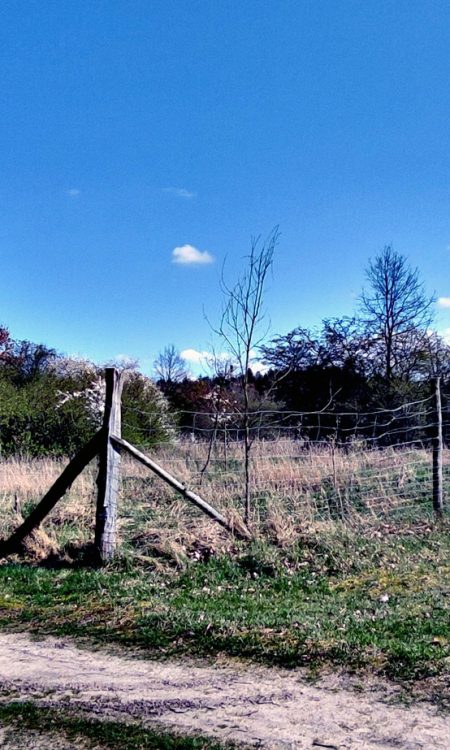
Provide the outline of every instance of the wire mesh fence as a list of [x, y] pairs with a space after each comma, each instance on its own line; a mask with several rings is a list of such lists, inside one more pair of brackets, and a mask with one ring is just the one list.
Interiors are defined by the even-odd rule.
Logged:
[[[449, 397], [444, 397], [442, 405], [443, 440], [437, 444], [439, 423], [435, 393], [429, 397], [390, 409], [362, 412], [324, 410], [315, 412], [253, 411], [245, 416], [241, 412], [203, 411], [179, 413], [179, 435], [171, 444], [154, 442], [152, 428], [152, 414], [148, 414], [148, 425], [140, 423], [140, 444], [177, 478], [222, 510], [242, 512], [246, 481], [244, 467], [247, 453], [249, 461], [249, 489], [254, 524], [270, 523], [274, 516], [282, 515], [297, 524], [335, 520], [351, 525], [383, 522], [396, 523], [419, 523], [432, 516], [435, 481], [432, 456], [439, 450], [443, 471], [442, 489], [450, 489], [450, 451], [446, 448], [445, 439], [450, 433]], [[127, 429], [126, 414], [123, 428]]]
[[[438, 484], [443, 497], [443, 514], [448, 513], [447, 499], [450, 487], [450, 392], [443, 392], [441, 401], [436, 394], [392, 408], [362, 412], [327, 409], [316, 411], [253, 410], [247, 414], [212, 407], [208, 410], [178, 412], [174, 428], [162, 442], [157, 414], [129, 405], [122, 409], [123, 437], [132, 429], [134, 444], [166, 471], [220, 512], [234, 528], [244, 513], [247, 481], [251, 508], [252, 532], [270, 534], [278, 540], [296, 540], [301, 532], [326, 524], [369, 533], [411, 532], [428, 526], [436, 516], [436, 489]], [[181, 539], [207, 540], [221, 534], [221, 530], [154, 474], [123, 453], [120, 470], [120, 489], [118, 501], [119, 541], [138, 551], [156, 547], [171, 538], [175, 547]], [[1, 536], [6, 538], [36, 504], [61, 473], [65, 463], [62, 459], [9, 459], [3, 461], [0, 474]], [[41, 546], [45, 551], [92, 540], [95, 531], [98, 467], [96, 458], [78, 476], [61, 504], [56, 505], [44, 527], [50, 534]]]

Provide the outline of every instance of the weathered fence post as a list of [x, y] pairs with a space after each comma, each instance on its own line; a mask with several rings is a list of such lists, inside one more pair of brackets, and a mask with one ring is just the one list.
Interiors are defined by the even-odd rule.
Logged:
[[120, 449], [110, 439], [111, 434], [121, 438], [121, 395], [123, 384], [120, 372], [114, 368], [106, 368], [105, 373], [106, 386], [105, 407], [102, 434], [102, 445], [99, 455], [99, 469], [97, 481], [98, 490], [96, 516], [95, 545], [102, 560], [110, 559], [114, 554], [116, 543], [117, 503], [120, 474]]
[[441, 392], [440, 385], [440, 377], [436, 377], [435, 382], [435, 435], [433, 441], [433, 508], [437, 515], [441, 516], [443, 512], [443, 440], [442, 417]]

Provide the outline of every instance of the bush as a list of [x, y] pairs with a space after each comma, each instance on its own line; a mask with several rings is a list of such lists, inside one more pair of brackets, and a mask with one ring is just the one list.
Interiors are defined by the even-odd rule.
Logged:
[[[101, 426], [104, 408], [105, 386], [102, 370], [89, 361], [61, 357], [54, 354], [38, 367], [32, 367], [30, 361], [25, 367], [23, 359], [0, 364], [0, 455], [5, 458], [12, 455], [43, 456], [72, 456]], [[132, 372], [127, 375], [123, 395], [123, 405], [124, 437], [131, 442], [147, 447], [170, 439], [175, 433], [166, 399], [151, 380], [138, 372]], [[32, 345], [27, 347], [21, 342], [20, 351], [36, 352], [45, 348]]]

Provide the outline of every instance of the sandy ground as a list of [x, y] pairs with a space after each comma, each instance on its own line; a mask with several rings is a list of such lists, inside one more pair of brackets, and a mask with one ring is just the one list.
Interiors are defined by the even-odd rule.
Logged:
[[[146, 726], [158, 725], [186, 733], [199, 733], [267, 748], [327, 748], [331, 750], [448, 750], [450, 746], [450, 721], [430, 704], [421, 703], [407, 707], [395, 701], [395, 695], [368, 684], [359, 690], [349, 686], [344, 677], [328, 675], [316, 684], [308, 684], [301, 672], [237, 664], [213, 666], [190, 661], [150, 661], [77, 648], [71, 641], [50, 638], [37, 641], [24, 634], [0, 634], [0, 688], [13, 698], [21, 697], [35, 700], [43, 705], [70, 707], [96, 716], [119, 720], [134, 719]], [[6, 734], [0, 735], [0, 747], [8, 747]]]

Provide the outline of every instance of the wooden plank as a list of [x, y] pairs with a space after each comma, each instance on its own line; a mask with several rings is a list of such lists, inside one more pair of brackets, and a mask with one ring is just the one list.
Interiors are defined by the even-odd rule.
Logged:
[[75, 479], [85, 467], [98, 453], [102, 443], [102, 431], [100, 430], [94, 436], [73, 458], [39, 503], [24, 521], [8, 539], [0, 542], [0, 557], [5, 557], [19, 551], [23, 541], [44, 519], [70, 487]]
[[100, 449], [99, 460], [99, 471], [97, 481], [98, 490], [96, 514], [95, 545], [102, 560], [110, 559], [114, 554], [116, 545], [117, 505], [120, 477], [120, 452], [110, 439], [110, 434], [121, 435], [121, 395], [123, 384], [121, 373], [114, 368], [106, 368], [105, 373], [106, 385], [105, 408], [103, 427], [103, 443]]
[[196, 493], [186, 488], [183, 484], [155, 462], [129, 443], [116, 435], [111, 435], [111, 441], [145, 466], [151, 470], [189, 501], [222, 526], [228, 531], [235, 534], [241, 538], [247, 539], [250, 538], [250, 533], [245, 529], [233, 529], [223, 515], [219, 512]]

